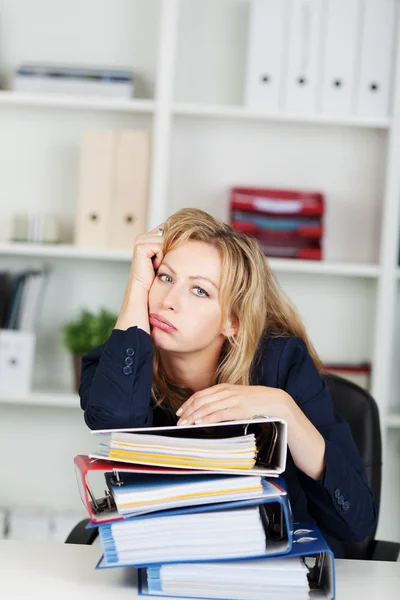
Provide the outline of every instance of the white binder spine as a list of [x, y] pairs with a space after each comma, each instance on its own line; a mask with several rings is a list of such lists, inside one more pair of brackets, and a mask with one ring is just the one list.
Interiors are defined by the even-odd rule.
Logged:
[[269, 111], [276, 111], [281, 109], [282, 95], [282, 73], [284, 72], [285, 52], [287, 41], [288, 10], [290, 6], [290, 0], [252, 0], [250, 8], [248, 38], [247, 65], [245, 83], [245, 104], [252, 108], [260, 108]]
[[320, 69], [322, 38], [322, 27], [323, 5], [321, 0], [296, 0], [291, 2], [289, 20], [288, 35], [286, 41], [288, 45], [288, 62], [285, 71], [284, 109], [289, 112], [315, 113], [317, 106], [317, 91]]
[[389, 113], [390, 109], [392, 74], [394, 54], [394, 44], [397, 7], [397, 0], [364, 0], [363, 7], [360, 72], [357, 94], [356, 111], [357, 115], [365, 117], [386, 117]]
[[360, 34], [361, 8], [362, 0], [324, 0], [324, 45], [322, 69], [321, 104], [320, 108], [322, 113], [342, 115], [349, 115], [355, 111], [355, 97], [357, 77]]

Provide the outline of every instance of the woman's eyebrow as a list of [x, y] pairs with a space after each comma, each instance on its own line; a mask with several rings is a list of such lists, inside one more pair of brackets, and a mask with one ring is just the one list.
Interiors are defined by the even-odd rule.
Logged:
[[[189, 276], [188, 279], [193, 280], [197, 279], [201, 279], [209, 282], [210, 283], [218, 290], [218, 286], [210, 279], [207, 277], [199, 275], [195, 275], [197, 276]], [[174, 275], [176, 275], [176, 271], [172, 268], [164, 261], [163, 260], [162, 266], [166, 266]]]

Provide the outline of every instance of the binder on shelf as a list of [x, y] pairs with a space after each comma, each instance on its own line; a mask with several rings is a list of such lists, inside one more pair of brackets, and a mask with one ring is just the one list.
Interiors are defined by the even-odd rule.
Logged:
[[75, 237], [75, 244], [83, 246], [107, 247], [108, 239], [108, 227], [112, 210], [111, 209], [112, 192], [114, 181], [114, 158], [115, 136], [114, 131], [89, 131], [84, 134], [82, 143], [80, 165], [78, 203], [76, 216]]
[[315, 217], [322, 216], [324, 212], [324, 195], [319, 192], [304, 190], [294, 190], [271, 188], [235, 187], [231, 189], [230, 200], [231, 210], [238, 210], [246, 212], [253, 212], [273, 216], [302, 216]]
[[248, 107], [262, 109], [266, 111], [276, 111], [281, 109], [282, 93], [282, 77], [288, 34], [288, 15], [290, 4], [287, 0], [251, 0], [248, 34], [247, 61], [245, 83], [245, 103]]
[[350, 115], [354, 109], [358, 67], [359, 45], [359, 26], [361, 18], [361, 0], [324, 0], [324, 36], [321, 95], [321, 112], [327, 114]]
[[[286, 465], [287, 449], [287, 422], [277, 418], [257, 417], [249, 420], [229, 421], [204, 425], [151, 427], [92, 431], [99, 439], [99, 453], [89, 454], [90, 458], [137, 464], [150, 464], [154, 466], [164, 466], [210, 472], [278, 477], [284, 470]], [[221, 450], [221, 446], [226, 449], [228, 444], [233, 451]]]
[[293, 596], [293, 587], [288, 586], [288, 574], [293, 570], [293, 560], [300, 558], [300, 565], [306, 568], [308, 583], [305, 597], [312, 599], [334, 600], [336, 592], [334, 556], [315, 523], [295, 523], [291, 550], [281, 558], [265, 558], [226, 562], [214, 562], [201, 565], [201, 569], [196, 565], [182, 563], [167, 565], [162, 564], [138, 569], [138, 594], [145, 596], [163, 596], [220, 599], [239, 598], [253, 600], [259, 598], [275, 600], [279, 588], [279, 598], [291, 600]]
[[394, 43], [396, 19], [396, 13], [398, 9], [396, 0], [365, 0], [362, 26], [360, 72], [357, 94], [356, 109], [356, 115], [366, 117], [385, 117], [389, 115], [394, 58]]
[[75, 244], [82, 246], [93, 246], [101, 248], [123, 249], [132, 249], [136, 235], [145, 229], [150, 166], [150, 134], [145, 131], [124, 130], [118, 131], [87, 131], [83, 139], [81, 155], [79, 193], [76, 219]]
[[323, 3], [319, 0], [298, 0], [291, 3], [288, 32], [285, 41], [288, 45], [288, 59], [285, 80], [284, 91], [283, 108], [288, 112], [315, 113], [317, 106], [317, 89], [319, 85], [322, 38], [322, 27]]
[[[100, 569], [122, 566], [131, 566], [140, 567], [163, 563], [209, 562], [212, 556], [219, 557], [214, 559], [222, 562], [241, 558], [273, 556], [289, 553], [292, 545], [293, 522], [289, 499], [282, 479], [273, 484], [280, 489], [280, 493], [272, 496], [267, 493], [261, 497], [239, 501], [219, 503], [179, 508], [127, 518], [122, 521], [102, 523], [98, 526], [104, 553], [96, 567]], [[223, 520], [227, 525], [226, 533], [236, 535], [232, 523], [237, 523], [237, 541], [244, 535], [244, 526], [248, 522], [255, 536], [249, 535], [247, 542], [242, 549], [244, 554], [238, 553], [234, 543], [227, 546], [223, 536], [212, 544], [208, 544], [207, 537], [212, 537], [214, 530], [209, 528], [210, 524], [225, 526]], [[151, 541], [151, 547], [145, 548], [140, 538], [143, 531]], [[194, 536], [187, 535], [192, 530], [204, 533], [204, 539], [199, 540]], [[175, 531], [176, 543], [171, 546], [169, 531]], [[178, 542], [180, 531], [184, 531], [185, 538]], [[187, 556], [197, 557], [189, 561]], [[214, 548], [219, 541], [220, 547]]]
[[30, 331], [10, 330], [4, 329], [0, 331], [0, 395], [5, 395], [14, 397], [20, 395], [26, 395], [31, 390], [33, 373], [33, 368], [36, 338], [35, 334]]
[[109, 222], [108, 247], [115, 249], [123, 249], [132, 250], [135, 237], [145, 230], [146, 224], [147, 202], [149, 187], [150, 159], [150, 134], [146, 131], [127, 131], [117, 132], [115, 142], [115, 157], [113, 195]]

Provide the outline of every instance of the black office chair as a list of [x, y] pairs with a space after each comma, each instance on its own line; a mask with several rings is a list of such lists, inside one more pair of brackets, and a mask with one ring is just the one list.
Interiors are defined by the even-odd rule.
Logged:
[[[379, 511], [381, 486], [382, 454], [379, 414], [377, 404], [368, 392], [354, 383], [333, 374], [323, 374], [331, 394], [335, 410], [339, 414], [349, 423], [355, 442], [359, 450], [370, 486]], [[400, 551], [400, 544], [391, 542], [375, 541], [375, 530], [365, 541], [357, 543], [348, 543], [344, 545], [346, 558], [359, 559], [368, 559], [386, 561], [397, 561]], [[85, 526], [90, 520], [86, 519], [76, 525], [67, 538], [66, 543], [81, 544], [92, 544], [98, 534], [97, 528], [86, 530]]]
[[[369, 484], [379, 511], [380, 506], [382, 461], [382, 449], [379, 412], [376, 402], [366, 390], [344, 378], [331, 374], [323, 375], [329, 389], [336, 412], [349, 423], [353, 437], [361, 457]], [[397, 561], [400, 553], [400, 543], [380, 541], [375, 540], [376, 529], [364, 541], [356, 543], [344, 543], [345, 558], [358, 559], [368, 559], [384, 561]]]

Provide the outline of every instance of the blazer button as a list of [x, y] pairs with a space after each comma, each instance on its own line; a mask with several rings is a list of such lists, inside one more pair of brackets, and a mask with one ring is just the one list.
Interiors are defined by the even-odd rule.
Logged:
[[133, 356], [135, 354], [135, 350], [132, 348], [127, 348], [126, 351], [126, 355], [129, 357]]
[[129, 356], [128, 355], [125, 359], [124, 363], [129, 366], [133, 364], [133, 359]]
[[124, 367], [123, 370], [124, 375], [130, 375], [132, 373], [132, 369], [130, 365], [129, 367], [128, 365]]
[[334, 492], [334, 494], [335, 498], [339, 498], [339, 497], [341, 494], [340, 489], [338, 488], [336, 488]]
[[350, 506], [350, 502], [346, 501], [345, 501], [342, 506], [342, 510], [345, 511], [349, 510]]
[[344, 501], [344, 497], [345, 496], [341, 495], [337, 498], [337, 503], [341, 506], [343, 505], [345, 500]]

